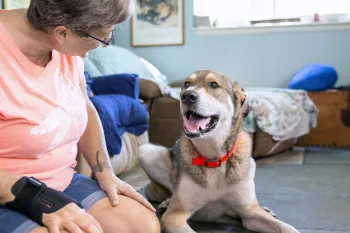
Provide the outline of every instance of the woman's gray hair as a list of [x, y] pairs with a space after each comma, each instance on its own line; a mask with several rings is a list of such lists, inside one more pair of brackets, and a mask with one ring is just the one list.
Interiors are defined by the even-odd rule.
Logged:
[[134, 12], [135, 8], [134, 0], [31, 0], [27, 13], [27, 17], [29, 21], [36, 29], [48, 32], [48, 29], [58, 26], [65, 26], [74, 31], [82, 33], [88, 33], [97, 28], [118, 24], [123, 22], [130, 18]]

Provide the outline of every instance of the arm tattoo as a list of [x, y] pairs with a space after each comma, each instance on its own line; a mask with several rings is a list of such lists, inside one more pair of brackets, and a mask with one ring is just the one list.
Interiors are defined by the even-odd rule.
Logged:
[[96, 166], [96, 170], [99, 172], [103, 172], [103, 166], [101, 162], [99, 160], [99, 151], [97, 151], [96, 154], [96, 159], [97, 163]]
[[110, 165], [107, 164], [109, 163], [102, 162], [100, 161], [99, 156], [99, 151], [97, 151], [96, 154], [96, 165], [94, 167], [93, 171], [94, 173], [98, 172], [102, 172], [106, 169], [111, 169]]

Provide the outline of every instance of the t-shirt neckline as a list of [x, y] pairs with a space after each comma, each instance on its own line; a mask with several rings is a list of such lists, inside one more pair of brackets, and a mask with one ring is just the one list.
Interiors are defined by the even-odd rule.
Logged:
[[55, 61], [57, 55], [55, 50], [52, 50], [51, 54], [51, 58], [50, 60], [45, 67], [42, 67], [35, 64], [28, 59], [19, 48], [10, 34], [8, 30], [3, 24], [4, 23], [0, 22], [0, 27], [1, 35], [0, 40], [2, 40], [3, 44], [3, 46], [10, 47], [11, 51], [12, 49], [14, 53], [15, 54], [17, 59], [21, 66], [22, 66], [29, 72], [35, 74], [42, 74], [46, 72], [52, 65]]

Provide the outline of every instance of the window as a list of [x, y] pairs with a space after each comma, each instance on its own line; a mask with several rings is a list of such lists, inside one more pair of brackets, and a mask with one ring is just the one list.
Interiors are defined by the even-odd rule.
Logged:
[[194, 0], [194, 12], [197, 27], [204, 26], [229, 27], [246, 26], [251, 26], [255, 23], [264, 23], [273, 24], [277, 23], [281, 24], [310, 23], [314, 21], [314, 17], [317, 12], [320, 22], [329, 23], [349, 21], [350, 22], [348, 13], [350, 13], [350, 0]]

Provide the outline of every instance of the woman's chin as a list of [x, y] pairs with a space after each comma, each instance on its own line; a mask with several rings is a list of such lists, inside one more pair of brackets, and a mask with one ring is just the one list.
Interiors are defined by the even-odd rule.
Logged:
[[88, 52], [84, 53], [83, 53], [80, 55], [78, 55], [82, 58], [87, 57], [88, 56]]

